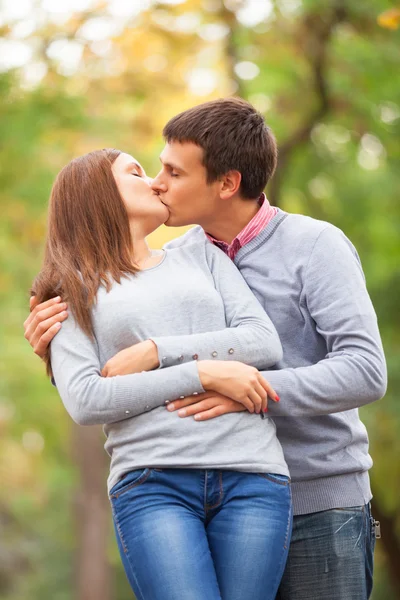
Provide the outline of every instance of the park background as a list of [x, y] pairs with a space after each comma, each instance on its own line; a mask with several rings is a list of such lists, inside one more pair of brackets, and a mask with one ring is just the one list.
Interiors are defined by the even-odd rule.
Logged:
[[[47, 200], [54, 175], [74, 156], [111, 145], [133, 153], [151, 175], [158, 172], [162, 125], [174, 114], [202, 101], [236, 94], [253, 102], [276, 134], [280, 149], [279, 168], [267, 191], [270, 201], [289, 211], [327, 220], [342, 228], [358, 248], [381, 328], [389, 367], [389, 388], [385, 399], [360, 410], [369, 431], [374, 465], [371, 474], [374, 494], [373, 511], [382, 524], [383, 538], [377, 542], [374, 600], [400, 599], [400, 364], [399, 360], [400, 234], [399, 222], [400, 159], [400, 4], [384, 0], [172, 0], [161, 2], [148, 0], [0, 0], [0, 191], [1, 213], [0, 246], [0, 599], [5, 600], [124, 600], [131, 598], [114, 541], [105, 484], [108, 462], [100, 429], [74, 426], [44, 373], [43, 365], [23, 337], [23, 322], [28, 312], [28, 289], [40, 266], [46, 229]], [[183, 231], [164, 228], [150, 240], [155, 248]]]

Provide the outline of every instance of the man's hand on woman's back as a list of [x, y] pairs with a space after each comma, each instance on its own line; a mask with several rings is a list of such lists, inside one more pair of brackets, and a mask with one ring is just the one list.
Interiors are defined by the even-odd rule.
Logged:
[[61, 327], [61, 322], [65, 320], [68, 316], [66, 304], [62, 302], [60, 297], [53, 298], [38, 305], [35, 296], [30, 298], [30, 314], [24, 323], [24, 327], [25, 337], [28, 341], [37, 355], [43, 359], [48, 346]]

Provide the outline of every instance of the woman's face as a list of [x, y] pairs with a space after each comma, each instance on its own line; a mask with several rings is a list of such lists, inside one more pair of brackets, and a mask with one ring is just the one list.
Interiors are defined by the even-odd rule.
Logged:
[[158, 195], [151, 188], [151, 179], [147, 177], [145, 172], [141, 165], [131, 156], [125, 153], [121, 153], [112, 165], [112, 170], [118, 189], [126, 207], [130, 223], [141, 228], [142, 232], [147, 235], [153, 231], [162, 224], [169, 218], [169, 212], [166, 206], [160, 200]]

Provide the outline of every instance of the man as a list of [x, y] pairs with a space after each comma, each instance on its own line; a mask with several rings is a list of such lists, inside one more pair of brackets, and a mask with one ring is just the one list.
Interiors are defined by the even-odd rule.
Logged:
[[[284, 354], [276, 369], [261, 373], [281, 397], [281, 402], [270, 405], [268, 415], [274, 419], [291, 473], [295, 517], [289, 557], [279, 593], [280, 600], [363, 600], [369, 597], [372, 587], [372, 570], [375, 528], [369, 505], [371, 497], [368, 472], [372, 464], [368, 451], [367, 433], [358, 416], [357, 408], [381, 398], [386, 390], [386, 367], [374, 310], [367, 292], [361, 266], [355, 249], [342, 232], [332, 225], [300, 215], [290, 214], [270, 206], [262, 191], [275, 170], [277, 153], [274, 137], [253, 107], [241, 99], [224, 99], [197, 106], [171, 119], [164, 129], [166, 144], [161, 156], [162, 168], [152, 185], [171, 214], [166, 225], [178, 226], [196, 223], [200, 225], [169, 244], [174, 246], [208, 238], [230, 256], [273, 321], [281, 338]], [[33, 311], [25, 323], [26, 337], [40, 356], [56, 332], [56, 323], [67, 317], [57, 300], [35, 307], [32, 300]], [[200, 420], [241, 409], [229, 397], [207, 394], [178, 400], [168, 407], [183, 417], [194, 415]], [[159, 364], [179, 364], [183, 350], [178, 337], [168, 339], [163, 347], [154, 347]]]

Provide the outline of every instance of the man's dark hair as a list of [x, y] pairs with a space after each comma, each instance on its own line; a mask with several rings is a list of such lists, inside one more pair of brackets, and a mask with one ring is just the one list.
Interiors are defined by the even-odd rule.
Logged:
[[273, 134], [265, 123], [262, 115], [249, 103], [239, 98], [226, 98], [204, 103], [187, 110], [170, 119], [164, 128], [163, 135], [167, 142], [191, 142], [201, 147], [204, 151], [203, 162], [207, 172], [207, 182], [211, 183], [232, 169], [241, 172], [240, 195], [244, 198], [256, 199], [262, 192], [275, 170], [277, 162], [277, 145]]

